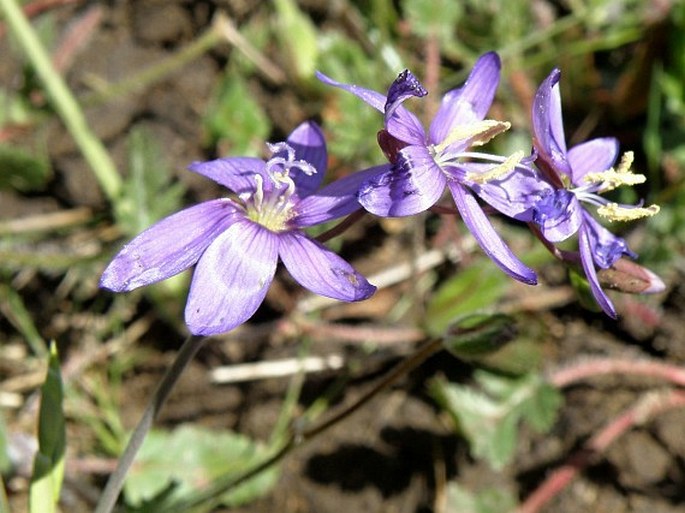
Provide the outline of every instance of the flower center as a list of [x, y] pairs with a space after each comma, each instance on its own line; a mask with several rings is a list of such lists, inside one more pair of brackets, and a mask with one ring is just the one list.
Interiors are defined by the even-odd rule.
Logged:
[[[242, 197], [248, 218], [274, 232], [281, 232], [288, 229], [288, 221], [292, 217], [293, 207], [297, 200], [296, 191], [296, 184], [292, 176], [293, 172], [300, 172], [310, 176], [318, 171], [307, 161], [301, 159], [295, 160], [295, 150], [285, 142], [274, 144], [266, 143], [273, 156], [265, 163], [264, 176], [260, 174], [254, 174], [255, 186], [254, 190]], [[265, 176], [268, 180], [265, 184]]]

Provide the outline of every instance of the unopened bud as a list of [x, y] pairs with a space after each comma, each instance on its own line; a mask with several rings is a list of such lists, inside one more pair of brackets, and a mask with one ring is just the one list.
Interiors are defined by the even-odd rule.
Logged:
[[601, 284], [605, 287], [623, 292], [635, 294], [653, 294], [661, 292], [665, 289], [665, 284], [657, 275], [648, 269], [625, 258], [621, 258], [615, 262], [612, 266], [606, 269], [600, 269], [597, 274]]

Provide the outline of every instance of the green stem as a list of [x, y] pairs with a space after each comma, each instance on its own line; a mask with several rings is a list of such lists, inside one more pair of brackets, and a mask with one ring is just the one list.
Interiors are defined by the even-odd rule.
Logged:
[[97, 505], [94, 513], [110, 513], [114, 506], [123, 486], [127, 473], [133, 462], [138, 451], [151, 427], [153, 422], [175, 384], [180, 377], [183, 371], [199, 350], [207, 339], [205, 337], [189, 336], [184, 342], [173, 363], [160, 382], [132, 435], [124, 452], [120, 458], [116, 469], [109, 479]]
[[[279, 441], [286, 437], [288, 428], [292, 421], [297, 403], [300, 396], [305, 379], [305, 372], [301, 370], [292, 377], [278, 418], [272, 431], [269, 441], [269, 446], [277, 446]], [[299, 345], [298, 358], [300, 362], [309, 354], [312, 342], [312, 338], [308, 337]]]
[[9, 504], [6, 493], [4, 483], [4, 479], [0, 474], [0, 513], [11, 513], [9, 508]]
[[15, 0], [0, 0], [0, 8], [4, 14], [6, 21], [37, 74], [54, 108], [59, 115], [87, 161], [106, 196], [112, 202], [116, 202], [121, 190], [121, 179], [112, 160], [101, 142], [88, 127], [83, 112], [63, 79], [54, 68], [48, 55], [26, 17]]
[[5, 304], [7, 309], [5, 313], [9, 320], [23, 336], [29, 346], [35, 355], [39, 357], [45, 357], [48, 353], [48, 346], [41, 336], [34, 322], [28, 309], [27, 309], [21, 296], [12, 288], [2, 284], [0, 287], [0, 297]]

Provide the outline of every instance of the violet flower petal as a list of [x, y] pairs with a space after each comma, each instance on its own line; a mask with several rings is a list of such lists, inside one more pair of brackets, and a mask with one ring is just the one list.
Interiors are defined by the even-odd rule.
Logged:
[[279, 236], [259, 225], [247, 220], [243, 220], [233, 224], [212, 243], [202, 255], [195, 269], [188, 297], [185, 313], [186, 324], [194, 335], [211, 335], [229, 331], [249, 319], [261, 304], [273, 279], [278, 259]]
[[386, 102], [384, 109], [386, 117], [391, 116], [395, 109], [399, 106], [406, 100], [412, 97], [422, 97], [429, 94], [412, 72], [406, 69], [400, 73], [395, 81], [391, 85], [388, 90]]
[[188, 166], [189, 170], [204, 176], [227, 188], [238, 195], [250, 194], [254, 192], [256, 186], [255, 175], [258, 174], [262, 176], [263, 188], [265, 192], [269, 191], [273, 189], [273, 184], [266, 172], [266, 167], [265, 162], [261, 159], [250, 157], [230, 157], [201, 162], [195, 162]]
[[[541, 179], [532, 169], [519, 167], [500, 178], [491, 180], [481, 184], [472, 182], [465, 179], [461, 180], [483, 200], [503, 214], [520, 221], [527, 222], [532, 220], [534, 206], [539, 202], [542, 197], [552, 193], [553, 189], [551, 185]], [[494, 164], [470, 163], [464, 163], [459, 166], [466, 174], [471, 173], [477, 174], [486, 172], [492, 168]], [[445, 170], [450, 173], [450, 167]]]
[[401, 103], [412, 97], [422, 97], [428, 94], [415, 76], [408, 70], [404, 70], [389, 87], [385, 107], [385, 127], [388, 133], [400, 141], [410, 144], [426, 144], [425, 131], [420, 121], [414, 114], [402, 107]]
[[356, 301], [366, 299], [375, 292], [376, 287], [372, 285], [347, 262], [318, 242], [308, 239], [303, 233], [296, 231], [281, 233], [280, 256], [285, 266], [296, 281], [306, 288], [317, 294], [343, 301]]
[[573, 184], [579, 186], [583, 185], [583, 179], [586, 174], [604, 172], [613, 166], [619, 154], [619, 144], [617, 139], [613, 138], [596, 138], [577, 145], [568, 150], [567, 159], [570, 165], [572, 174], [571, 178]]
[[[395, 137], [405, 142], [413, 144], [421, 144], [425, 143], [425, 134], [422, 125], [416, 116], [399, 104], [393, 111], [392, 115], [387, 121], [387, 130]], [[328, 85], [340, 88], [355, 95], [371, 106], [384, 113], [387, 100], [386, 96], [378, 92], [355, 85], [341, 83], [336, 81], [322, 73], [317, 71], [316, 75], [319, 80]]]
[[325, 140], [322, 130], [316, 123], [310, 121], [301, 123], [288, 137], [287, 142], [295, 151], [295, 159], [307, 161], [318, 171], [314, 174], [308, 175], [294, 168], [290, 175], [295, 183], [298, 197], [303, 198], [317, 190], [320, 186], [323, 180], [327, 166], [327, 152]]
[[100, 280], [101, 287], [117, 292], [129, 291], [173, 276], [194, 265], [208, 246], [229, 226], [236, 221], [238, 209], [232, 201], [227, 199], [218, 199], [201, 203], [165, 218], [144, 231], [124, 246], [105, 269]]
[[584, 229], [588, 239], [593, 257], [594, 263], [598, 266], [605, 269], [611, 266], [624, 255], [634, 259], [639, 256], [629, 249], [624, 239], [615, 235], [605, 228], [588, 213], [584, 210], [583, 217]]
[[387, 100], [386, 96], [378, 92], [355, 85], [351, 84], [345, 84], [337, 81], [331, 78], [319, 71], [316, 71], [316, 78], [327, 85], [330, 85], [344, 90], [350, 92], [381, 112], [384, 112], [386, 101]]
[[616, 320], [617, 316], [614, 306], [607, 295], [602, 289], [600, 285], [594, 263], [592, 249], [590, 239], [586, 231], [585, 226], [582, 226], [579, 232], [579, 249], [582, 266], [589, 283], [593, 296], [603, 311], [612, 318]]
[[348, 215], [362, 208], [357, 198], [359, 188], [363, 182], [389, 169], [391, 165], [385, 164], [357, 172], [328, 184], [299, 202], [296, 207], [297, 215], [289, 222], [291, 226], [300, 228], [322, 223]]
[[560, 93], [559, 89], [560, 69], [554, 69], [538, 88], [534, 100], [532, 112], [532, 121], [535, 146], [539, 153], [538, 158], [549, 162], [553, 168], [566, 174], [571, 178], [571, 169], [566, 157], [566, 143], [564, 135]]
[[465, 224], [486, 254], [505, 272], [516, 279], [528, 284], [537, 284], [537, 277], [535, 272], [520, 261], [511, 251], [496, 232], [472, 193], [458, 182], [448, 181], [448, 184], [458, 210]]
[[439, 109], [430, 126], [430, 143], [437, 144], [443, 141], [456, 126], [472, 123], [484, 119], [492, 104], [499, 81], [501, 65], [499, 57], [496, 53], [490, 52], [481, 56], [474, 65], [467, 80], [461, 88], [453, 89], [444, 95]]
[[397, 162], [386, 171], [371, 178], [360, 186], [358, 199], [362, 206], [368, 211], [376, 215], [385, 217], [390, 216], [399, 217], [413, 215], [424, 211], [431, 207], [439, 200], [443, 193], [447, 182], [446, 178], [429, 153], [428, 149], [423, 146], [409, 146], [404, 148], [399, 152]]
[[541, 197], [534, 207], [532, 214], [532, 220], [540, 226], [540, 231], [549, 242], [561, 242], [574, 235], [580, 227], [583, 221], [583, 208], [575, 194], [565, 189], [555, 189]]

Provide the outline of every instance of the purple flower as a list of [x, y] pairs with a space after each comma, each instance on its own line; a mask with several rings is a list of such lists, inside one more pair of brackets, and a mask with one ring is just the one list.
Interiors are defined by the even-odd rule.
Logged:
[[567, 150], [563, 126], [559, 85], [560, 71], [555, 68], [537, 90], [532, 113], [534, 145], [538, 153], [537, 166], [552, 185], [533, 209], [533, 221], [538, 224], [544, 237], [551, 242], [560, 242], [578, 233], [580, 259], [594, 296], [603, 311], [613, 318], [617, 317], [612, 303], [600, 286], [595, 266], [606, 270], [624, 255], [634, 258], [638, 256], [628, 248], [625, 240], [614, 235], [595, 220], [582, 204], [595, 205], [598, 214], [610, 221], [625, 221], [656, 214], [659, 209], [655, 204], [649, 207], [618, 205], [598, 195], [622, 185], [632, 185], [646, 181], [644, 175], [634, 174], [629, 170], [634, 156], [629, 152], [623, 156], [617, 168], [613, 167], [618, 157], [618, 141], [613, 138], [599, 138], [587, 141]]
[[379, 173], [362, 183], [359, 193], [359, 201], [365, 209], [379, 216], [408, 216], [424, 211], [434, 205], [448, 187], [462, 218], [487, 255], [509, 275], [526, 283], [536, 284], [536, 274], [516, 257], [498, 235], [477, 200], [476, 195], [506, 215], [524, 221], [530, 220], [531, 207], [541, 196], [535, 185], [541, 182], [532, 169], [522, 163], [523, 151], [508, 158], [470, 150], [485, 143], [510, 127], [510, 123], [484, 119], [493, 101], [499, 81], [500, 61], [496, 53], [491, 52], [479, 57], [464, 85], [445, 94], [427, 133], [417, 117], [401, 105], [407, 98], [425, 96], [427, 92], [409, 71], [404, 71], [391, 86], [386, 95], [354, 85], [339, 83], [319, 72], [318, 78], [325, 83], [352, 93], [385, 114], [385, 128], [379, 132], [378, 141], [391, 164], [379, 167]]
[[192, 334], [209, 335], [228, 331], [249, 319], [261, 304], [273, 279], [279, 257], [296, 281], [317, 294], [345, 301], [363, 300], [373, 294], [375, 288], [347, 262], [304, 233], [304, 228], [347, 215], [360, 208], [355, 196], [360, 182], [376, 171], [353, 175], [319, 189], [328, 161], [323, 135], [316, 124], [307, 122], [295, 129], [285, 142], [269, 146], [274, 155], [267, 161], [246, 157], [227, 158], [192, 164], [189, 169], [219, 183], [234, 193], [235, 197], [210, 200], [167, 217], [145, 231], [123, 247], [103, 273], [100, 286], [118, 292], [127, 291], [168, 278], [196, 264], [185, 311], [186, 322]]

